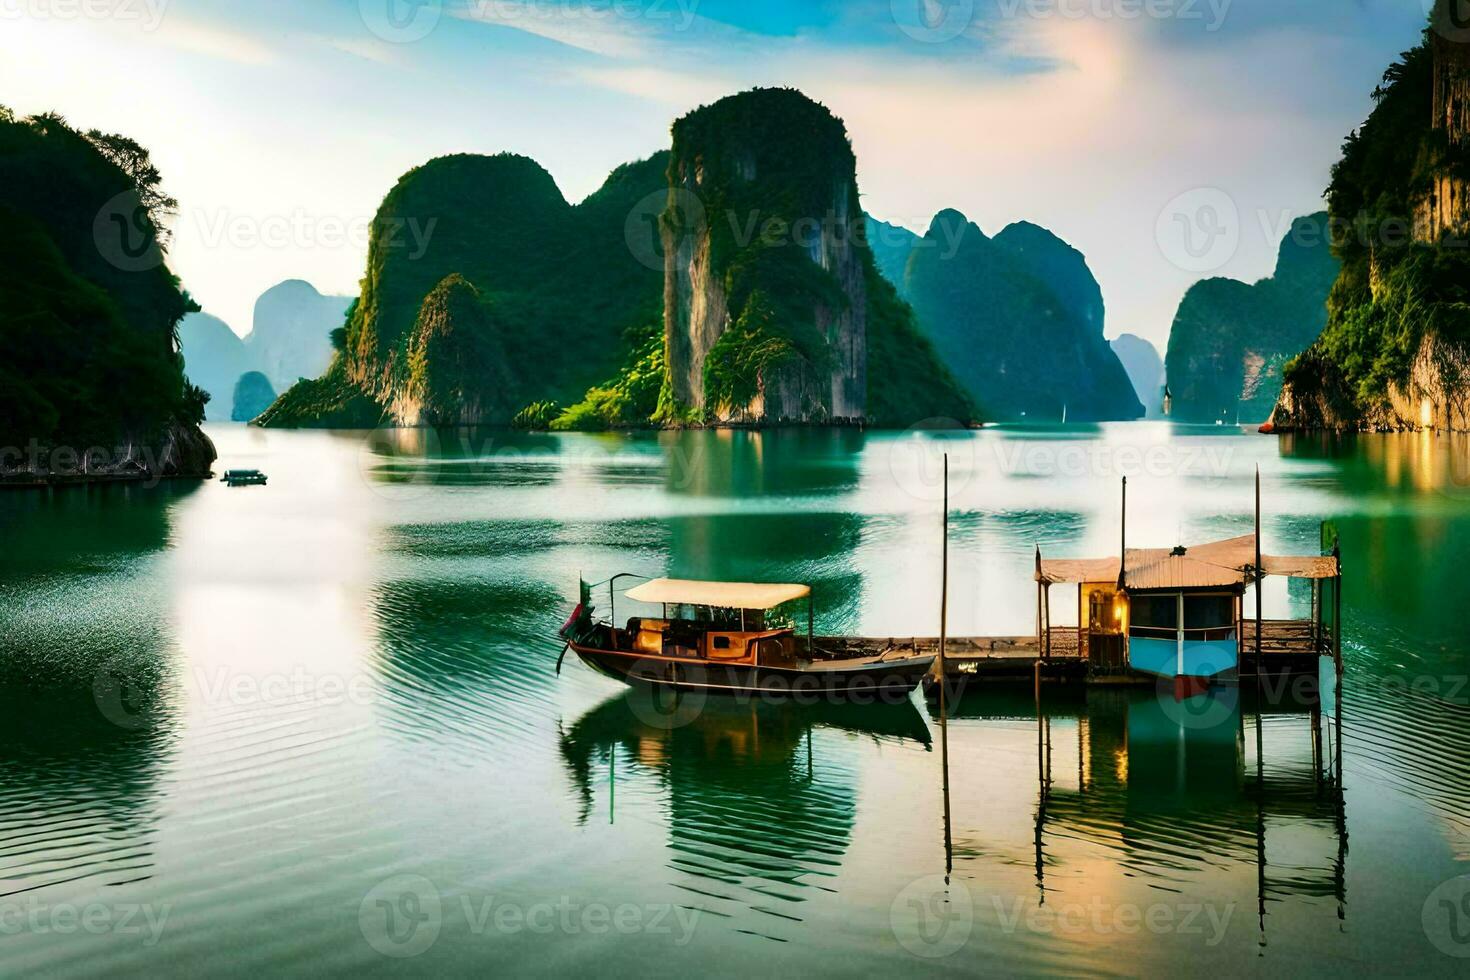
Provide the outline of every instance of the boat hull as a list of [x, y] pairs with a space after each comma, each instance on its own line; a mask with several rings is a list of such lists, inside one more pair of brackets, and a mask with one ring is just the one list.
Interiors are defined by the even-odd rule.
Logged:
[[856, 664], [848, 668], [835, 664], [815, 669], [791, 668], [640, 655], [572, 644], [573, 651], [593, 670], [631, 685], [739, 696], [825, 700], [840, 697], [855, 702], [867, 700], [899, 700], [912, 692], [931, 668], [935, 657], [924, 655], [884, 662]]

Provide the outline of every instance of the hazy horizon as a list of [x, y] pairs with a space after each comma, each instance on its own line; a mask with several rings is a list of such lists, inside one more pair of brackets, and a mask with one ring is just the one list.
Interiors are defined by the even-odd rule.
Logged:
[[[669, 124], [696, 106], [757, 85], [789, 85], [822, 102], [845, 120], [856, 150], [865, 210], [922, 234], [935, 212], [956, 207], [990, 235], [1018, 219], [1045, 226], [1084, 253], [1104, 292], [1108, 338], [1133, 332], [1163, 349], [1178, 300], [1193, 282], [1216, 274], [1252, 281], [1271, 274], [1276, 247], [1291, 218], [1317, 210], [1342, 141], [1371, 110], [1371, 93], [1387, 64], [1418, 38], [1428, 0], [1274, 3], [1256, 0], [931, 0], [781, 3], [770, 0], [548, 0], [337, 0], [308, 7], [267, 0], [243, 8], [216, 0], [5, 0], [0, 3], [0, 101], [20, 114], [56, 111], [78, 126], [127, 134], [151, 149], [168, 191], [181, 202], [169, 264], [203, 308], [245, 336], [256, 297], [279, 281], [303, 278], [323, 293], [356, 295], [365, 260], [365, 230], [383, 197], [405, 171], [443, 154], [517, 152], [538, 160], [574, 204], [596, 189], [614, 167], [667, 147]], [[1192, 256], [1174, 236], [1194, 231], [1220, 246]]]

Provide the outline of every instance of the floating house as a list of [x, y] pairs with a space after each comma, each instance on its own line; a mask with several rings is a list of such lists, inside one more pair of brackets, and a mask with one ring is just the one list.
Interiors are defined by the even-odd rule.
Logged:
[[[1038, 635], [1042, 660], [1051, 658], [1054, 646], [1085, 660], [1091, 676], [1137, 673], [1161, 677], [1211, 679], [1315, 669], [1319, 656], [1337, 657], [1337, 623], [1341, 568], [1335, 544], [1330, 554], [1313, 556], [1276, 556], [1260, 554], [1257, 535], [1251, 534], [1220, 541], [1168, 549], [1123, 549], [1123, 558], [1045, 558], [1037, 548], [1035, 578], [1038, 585]], [[1258, 600], [1250, 617], [1244, 608], [1246, 588], [1273, 574], [1312, 582], [1312, 617], [1305, 620], [1261, 620]], [[1061, 584], [1077, 586], [1077, 627], [1051, 626], [1051, 586]]]

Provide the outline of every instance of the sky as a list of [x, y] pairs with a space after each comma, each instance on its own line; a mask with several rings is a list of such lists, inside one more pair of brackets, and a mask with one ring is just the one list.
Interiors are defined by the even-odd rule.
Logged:
[[845, 119], [857, 155], [859, 185], [869, 214], [923, 232], [937, 210], [957, 207], [991, 235], [1017, 219], [1040, 223], [1083, 252], [1104, 291], [1107, 336], [1136, 332], [1163, 349], [1179, 298], [1198, 279], [1218, 274], [1251, 281], [1269, 275], [1290, 218], [1317, 210], [1343, 139], [1369, 113], [1373, 88], [1387, 65], [1420, 36], [1428, 0], [234, 0], [0, 0], [0, 102], [21, 114], [58, 111], [75, 126], [128, 134], [149, 148], [179, 206], [168, 263], [201, 305], [243, 335], [250, 331], [255, 298], [284, 278], [305, 278], [325, 293], [356, 294], [365, 263], [368, 221], [401, 174], [447, 152], [522, 152], [546, 167], [571, 202], [594, 191], [614, 167], [667, 147], [672, 120], [704, 103], [760, 84], [797, 87]]

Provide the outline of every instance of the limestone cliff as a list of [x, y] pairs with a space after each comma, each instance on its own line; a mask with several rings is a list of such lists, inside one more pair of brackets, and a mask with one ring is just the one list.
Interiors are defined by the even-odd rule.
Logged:
[[709, 420], [757, 422], [863, 420], [866, 416], [867, 364], [865, 250], [853, 155], [843, 124], [822, 107], [792, 90], [753, 90], [700, 109], [674, 124], [669, 203], [662, 225], [665, 251], [665, 323], [668, 377], [673, 403]]
[[936, 215], [924, 239], [915, 245], [907, 265], [904, 293], [913, 304], [920, 323], [942, 356], [992, 418], [1045, 422], [1123, 420], [1140, 418], [1145, 412], [1118, 357], [1103, 336], [1104, 309], [1101, 292], [1081, 253], [1047, 230], [1026, 222], [1010, 225], [992, 238], [957, 210], [945, 210]]
[[230, 420], [237, 422], [250, 422], [267, 410], [276, 399], [276, 393], [267, 376], [259, 371], [249, 371], [241, 375], [233, 389]]
[[473, 425], [485, 419], [508, 419], [518, 408], [510, 395], [513, 388], [499, 331], [482, 301], [479, 291], [459, 274], [448, 276], [426, 297], [407, 345], [408, 382], [396, 392], [389, 411], [404, 425]]
[[1147, 418], [1159, 418], [1162, 414], [1163, 376], [1163, 362], [1155, 346], [1149, 341], [1130, 333], [1125, 333], [1112, 340], [1110, 345], [1122, 364], [1137, 395], [1145, 408]]
[[1368, 121], [1346, 142], [1328, 194], [1334, 225], [1334, 251], [1342, 258], [1342, 269], [1329, 298], [1327, 327], [1310, 349], [1285, 369], [1286, 385], [1268, 425], [1271, 429], [1470, 429], [1470, 256], [1463, 245], [1470, 229], [1465, 180], [1470, 171], [1470, 31], [1455, 26], [1446, 3], [1439, 3], [1424, 42], [1387, 70]]
[[343, 326], [344, 315], [352, 301], [351, 297], [323, 295], [310, 283], [300, 280], [287, 280], [272, 287], [259, 297], [254, 307], [253, 328], [243, 342], [254, 359], [255, 368], [264, 373], [275, 390], [284, 390], [304, 377], [317, 377], [329, 366], [333, 352], [329, 337], [333, 330]]
[[1281, 390], [1284, 364], [1304, 351], [1319, 336], [1327, 322], [1326, 299], [1340, 268], [1331, 250], [1326, 212], [1296, 219], [1280, 244], [1274, 275], [1252, 284], [1226, 278], [1212, 278], [1195, 283], [1182, 299], [1171, 328], [1166, 357], [1166, 375], [1173, 398], [1172, 416], [1180, 422], [1260, 424], [1270, 415]]
[[554, 406], [571, 402], [617, 367], [631, 348], [626, 334], [658, 318], [661, 276], [628, 247], [628, 226], [640, 203], [665, 189], [667, 161], [664, 154], [618, 168], [601, 189], [576, 206], [567, 203], [549, 173], [529, 158], [508, 154], [486, 156], [462, 154], [436, 159], [405, 174], [388, 194], [375, 217], [363, 289], [336, 338], [340, 348], [322, 376], [296, 384], [255, 422], [267, 426], [506, 425], [528, 404]]
[[180, 351], [184, 359], [184, 368], [189, 380], [211, 395], [205, 411], [208, 421], [227, 421], [231, 419], [234, 389], [242, 375], [257, 369], [258, 362], [244, 341], [223, 321], [203, 311], [186, 315], [178, 328]]
[[338, 350], [323, 376], [294, 384], [255, 423], [276, 426], [339, 426], [482, 424], [591, 429], [638, 425], [801, 422], [901, 425], [932, 418], [973, 422], [976, 409], [915, 326], [912, 312], [880, 274], [863, 238], [853, 156], [841, 121], [797, 92], [765, 90], [732, 97], [680, 120], [673, 129], [674, 149], [617, 169], [600, 190], [575, 206], [565, 201], [551, 176], [531, 159], [512, 155], [443, 157], [407, 173], [387, 195], [376, 217], [361, 294], [334, 338]]

